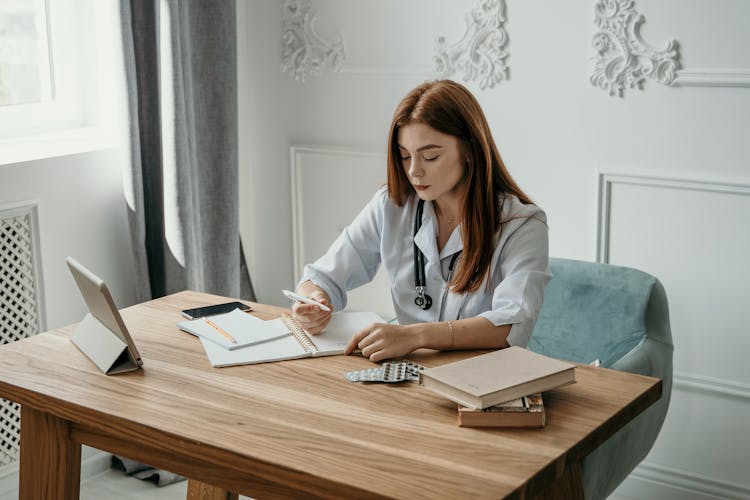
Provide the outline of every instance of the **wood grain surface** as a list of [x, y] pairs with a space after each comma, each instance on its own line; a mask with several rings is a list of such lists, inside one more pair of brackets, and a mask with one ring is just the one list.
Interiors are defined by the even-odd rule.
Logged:
[[[69, 423], [70, 440], [130, 457], [186, 476], [196, 481], [255, 498], [278, 498], [296, 495], [349, 498], [394, 497], [490, 497], [531, 498], [571, 473], [580, 480], [579, 462], [583, 457], [661, 396], [661, 380], [588, 366], [577, 366], [577, 383], [544, 394], [548, 425], [542, 429], [476, 429], [456, 427], [456, 405], [412, 383], [367, 385], [345, 381], [344, 372], [375, 366], [360, 356], [338, 356], [212, 369], [198, 339], [174, 326], [182, 319], [179, 310], [226, 301], [221, 297], [187, 291], [122, 310], [122, 315], [144, 359], [143, 370], [105, 377], [69, 340], [73, 325], [0, 347], [0, 396], [20, 403], [24, 409], [22, 425], [45, 414]], [[422, 349], [409, 358], [431, 367], [479, 354], [485, 351], [441, 353]], [[250, 303], [260, 318], [271, 319], [287, 309]], [[63, 446], [56, 453], [76, 453]]]

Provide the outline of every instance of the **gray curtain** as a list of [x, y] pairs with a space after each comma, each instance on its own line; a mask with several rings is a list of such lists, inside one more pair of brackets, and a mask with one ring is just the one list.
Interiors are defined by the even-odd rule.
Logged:
[[251, 300], [255, 298], [240, 243], [239, 222], [236, 33], [236, 0], [120, 0], [120, 7], [130, 126], [131, 166], [126, 179], [126, 194], [135, 260], [139, 300], [147, 300], [185, 289], [190, 289]]

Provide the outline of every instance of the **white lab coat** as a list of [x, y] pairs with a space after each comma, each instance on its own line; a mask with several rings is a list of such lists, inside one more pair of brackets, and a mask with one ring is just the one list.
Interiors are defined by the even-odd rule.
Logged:
[[[422, 225], [417, 234], [413, 236], [414, 219], [418, 200], [414, 195], [402, 208], [395, 205], [388, 196], [386, 188], [381, 188], [320, 259], [306, 266], [301, 281], [310, 280], [329, 294], [334, 310], [344, 310], [347, 301], [346, 292], [371, 281], [382, 263], [391, 284], [391, 294], [399, 324], [452, 320], [477, 316], [485, 317], [496, 326], [508, 324], [512, 325], [507, 341], [510, 345], [527, 346], [542, 304], [544, 287], [551, 277], [548, 267], [548, 233], [544, 211], [533, 205], [524, 205], [513, 195], [504, 196], [501, 220], [508, 220], [503, 226], [493, 254], [488, 287], [486, 279], [477, 291], [466, 294], [457, 294], [449, 291], [447, 285], [449, 263], [453, 254], [463, 250], [460, 228], [456, 228], [439, 255], [437, 248], [437, 219], [431, 202], [425, 202]], [[425, 256], [426, 293], [433, 298], [432, 308], [424, 310], [415, 305], [414, 261], [413, 242], [417, 244]]]

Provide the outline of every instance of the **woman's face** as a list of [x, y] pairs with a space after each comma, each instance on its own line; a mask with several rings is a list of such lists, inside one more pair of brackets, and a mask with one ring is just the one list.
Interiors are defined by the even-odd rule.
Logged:
[[460, 142], [458, 138], [440, 132], [423, 123], [415, 122], [400, 127], [398, 133], [398, 144], [404, 171], [419, 197], [427, 201], [432, 201], [451, 198], [458, 195], [463, 183], [465, 168], [465, 160], [461, 151]]

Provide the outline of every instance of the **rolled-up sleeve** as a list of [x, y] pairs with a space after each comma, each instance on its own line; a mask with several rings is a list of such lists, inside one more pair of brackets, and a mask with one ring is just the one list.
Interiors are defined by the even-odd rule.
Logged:
[[334, 310], [342, 310], [346, 307], [347, 299], [346, 292], [371, 281], [377, 272], [381, 262], [380, 245], [384, 206], [387, 195], [385, 188], [381, 188], [372, 198], [350, 225], [346, 227], [324, 255], [314, 263], [306, 265], [300, 283], [309, 280], [324, 290], [331, 299]]
[[527, 346], [542, 305], [544, 288], [552, 276], [549, 270], [548, 230], [543, 214], [524, 219], [514, 228], [501, 240], [495, 259], [495, 268], [492, 274], [499, 282], [494, 289], [492, 299], [492, 310], [478, 314], [497, 326], [511, 324], [511, 330], [507, 339], [509, 345]]

